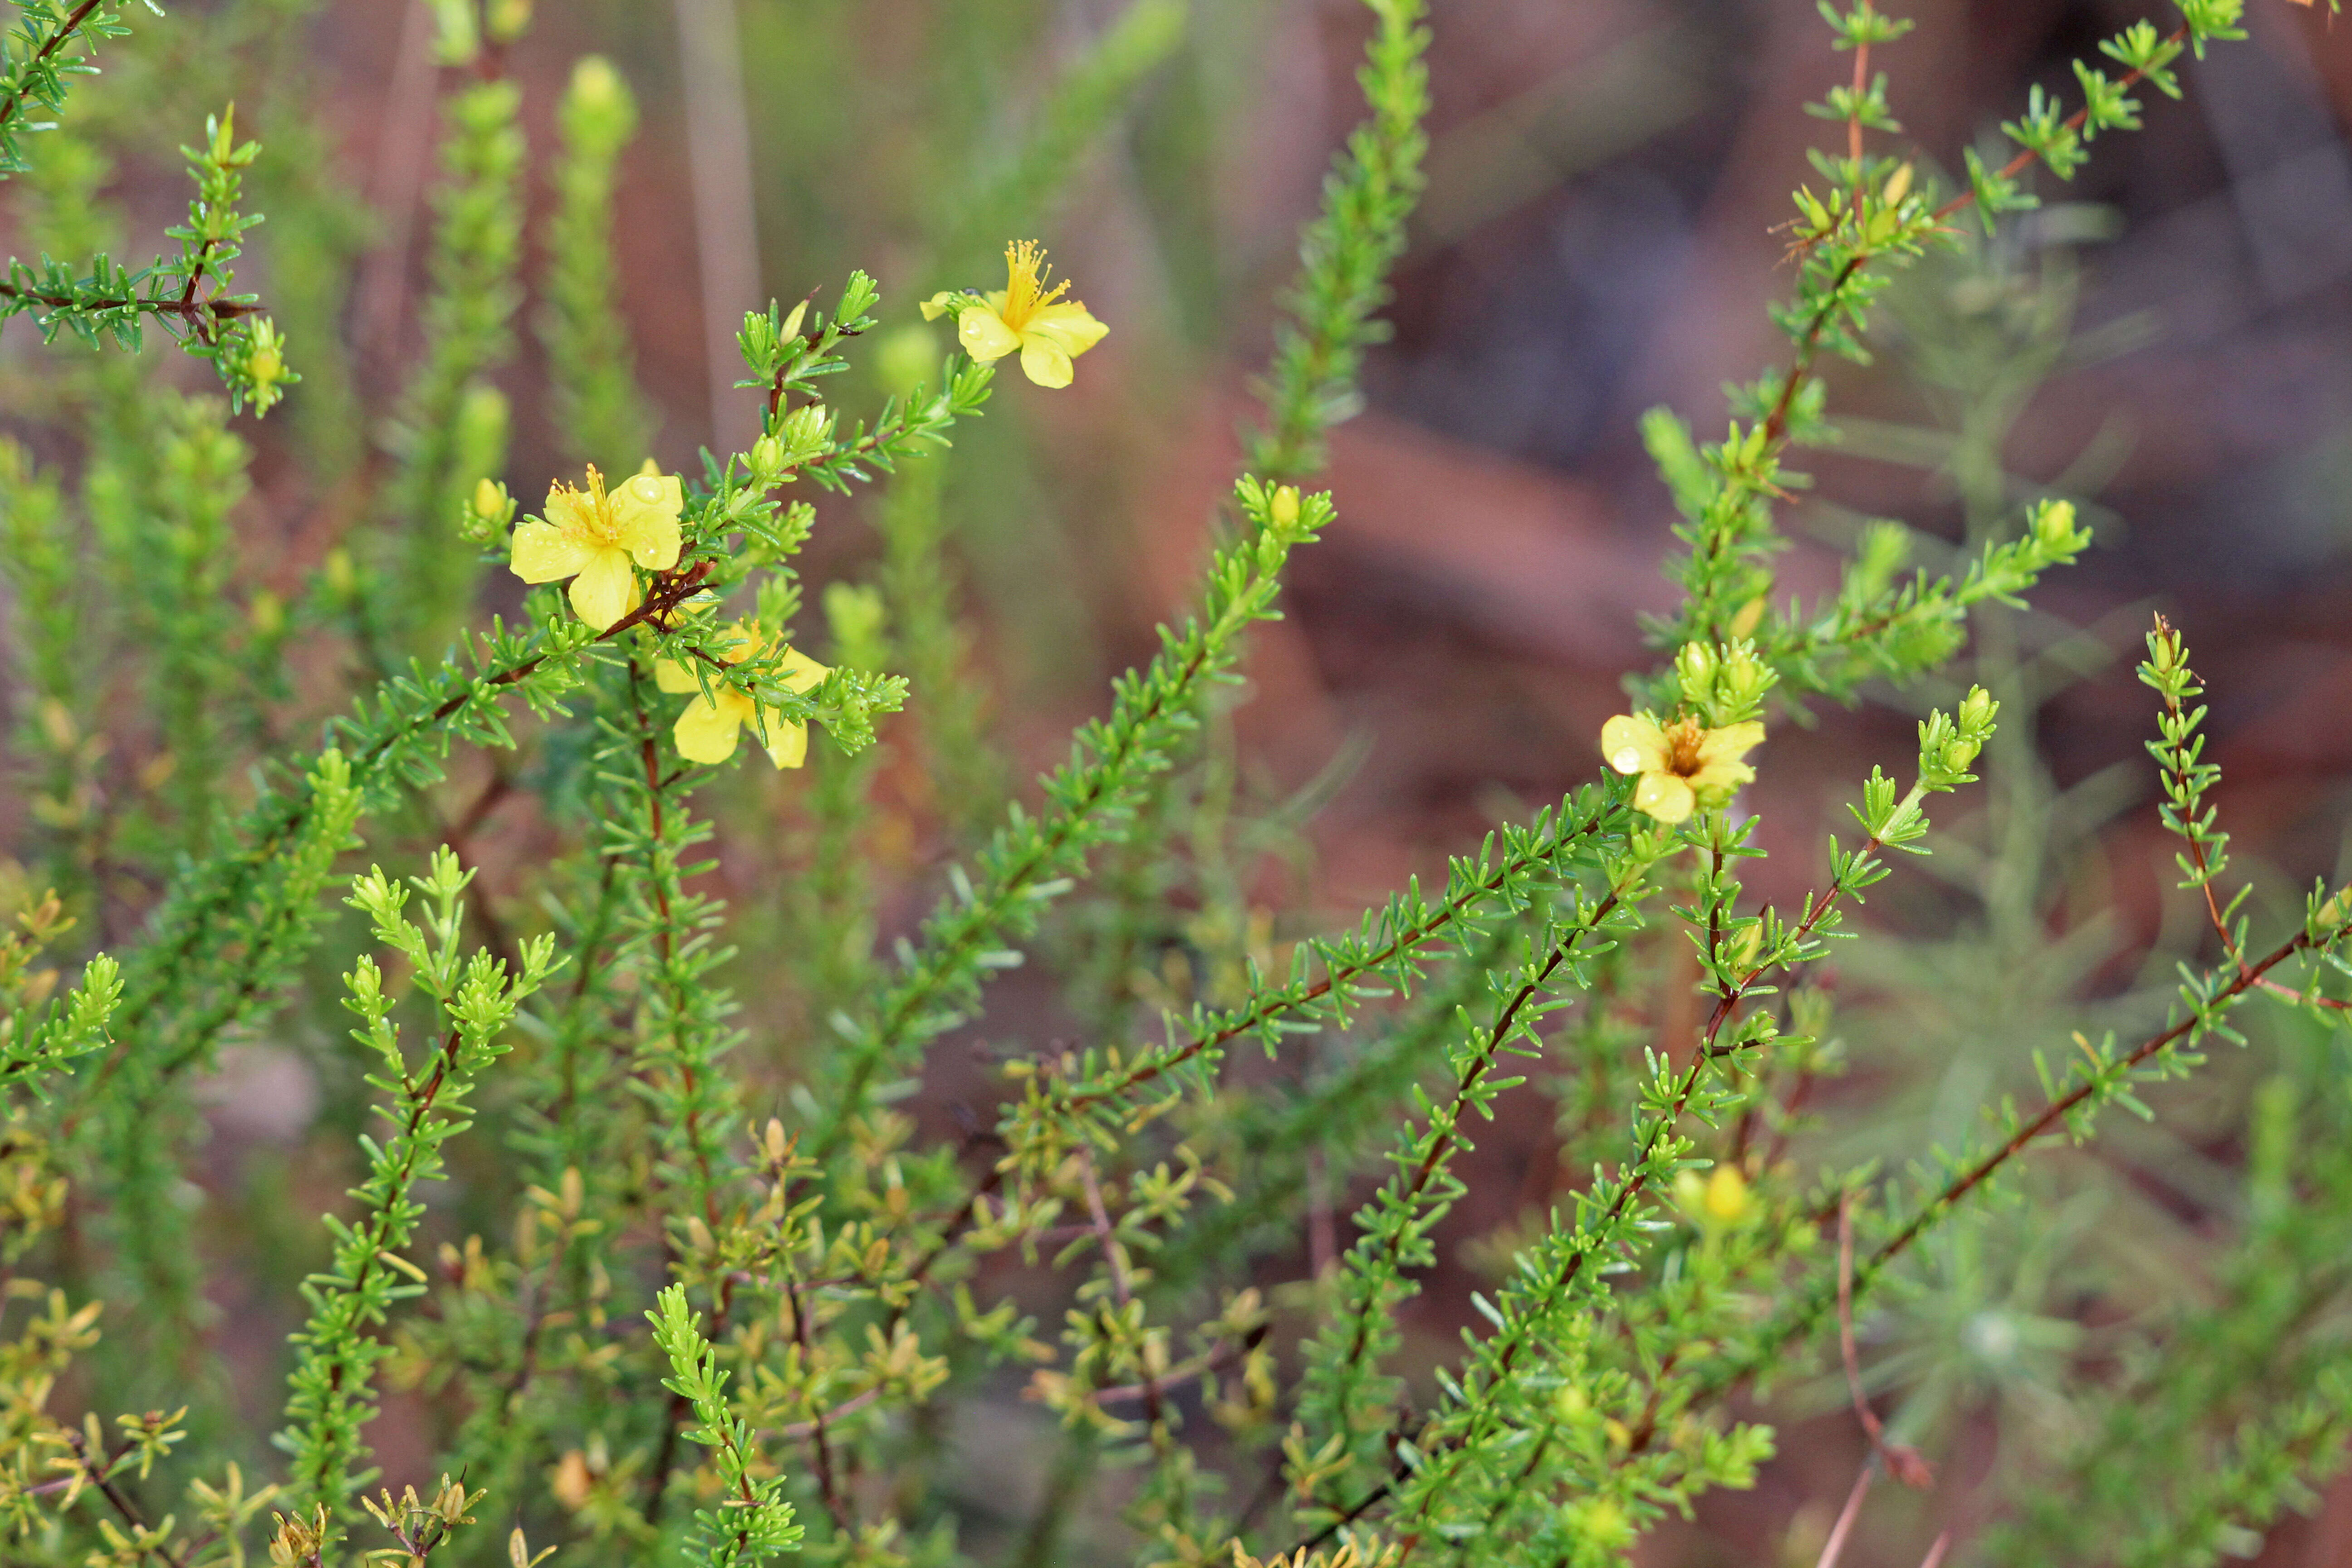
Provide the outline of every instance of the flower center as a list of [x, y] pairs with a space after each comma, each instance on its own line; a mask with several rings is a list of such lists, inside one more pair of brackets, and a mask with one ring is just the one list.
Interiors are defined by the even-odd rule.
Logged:
[[1051, 268], [1045, 264], [1045, 252], [1033, 241], [1022, 241], [1007, 247], [1008, 284], [1005, 305], [1000, 316], [1006, 327], [1016, 334], [1021, 332], [1035, 313], [1065, 293], [1068, 286], [1066, 279], [1047, 288], [1046, 279]]
[[588, 465], [586, 472], [588, 489], [586, 492], [587, 507], [586, 531], [598, 542], [608, 544], [617, 542], [618, 522], [600, 471], [593, 465]]
[[1679, 777], [1688, 778], [1696, 775], [1702, 766], [1701, 747], [1706, 732], [1695, 719], [1687, 718], [1664, 730], [1668, 771]]

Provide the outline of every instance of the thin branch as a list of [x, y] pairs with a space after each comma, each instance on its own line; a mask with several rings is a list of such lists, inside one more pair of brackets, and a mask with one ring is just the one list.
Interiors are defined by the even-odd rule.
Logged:
[[1875, 1469], [1875, 1464], [1866, 1459], [1858, 1474], [1816, 1563], [1816, 1568], [1836, 1568], [1872, 1481]]
[[1853, 1408], [1877, 1457], [1896, 1479], [1914, 1489], [1926, 1489], [1933, 1486], [1933, 1469], [1915, 1448], [1887, 1441], [1882, 1422], [1867, 1402], [1861, 1375], [1852, 1307], [1853, 1258], [1853, 1195], [1850, 1190], [1841, 1200], [1839, 1214], [1839, 1269], [1838, 1314], [1842, 1355]]
[[[1974, 205], [1977, 200], [1976, 190], [1972, 188], [1951, 198], [1931, 215], [1937, 223]], [[2030, 148], [2015, 155], [1999, 172], [1999, 177], [2005, 180], [2021, 174], [2036, 161], [2039, 154]], [[2189, 40], [2189, 27], [2183, 23], [2164, 38], [2162, 47], [2168, 52]], [[2064, 130], [2078, 132], [2087, 123], [2090, 107], [2087, 103], [2063, 122]], [[2127, 90], [2146, 78], [2146, 70], [2134, 68], [2126, 72], [2116, 84], [2117, 91]]]
[[[1101, 1249], [1109, 1272], [1116, 1300], [1123, 1309], [1133, 1301], [1131, 1281], [1125, 1253], [1108, 1216], [1090, 1150], [1080, 1154], [1079, 1168], [1093, 1232]], [[1152, 1428], [1160, 1428], [1163, 1419], [1158, 1378], [1148, 1376], [1139, 1388], [1145, 1401], [1147, 1420]]]
[[[81, 0], [76, 8], [66, 16], [52, 35], [20, 69], [20, 80], [31, 73], [31, 69], [56, 54], [79, 29], [100, 5], [101, 0]], [[24, 99], [23, 91], [17, 89], [0, 98], [0, 127], [4, 127], [21, 111]]]

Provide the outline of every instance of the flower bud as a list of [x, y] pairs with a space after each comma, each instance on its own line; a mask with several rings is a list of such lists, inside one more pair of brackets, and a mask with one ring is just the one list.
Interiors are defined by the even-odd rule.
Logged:
[[1269, 506], [1269, 517], [1274, 528], [1286, 531], [1296, 525], [1299, 510], [1299, 493], [1295, 486], [1284, 485], [1276, 489]]
[[1716, 650], [1710, 643], [1695, 640], [1683, 645], [1676, 654], [1675, 664], [1685, 700], [1696, 701], [1705, 699], [1713, 683], [1717, 665]]
[[2035, 543], [2045, 551], [2064, 547], [2072, 542], [2076, 523], [2076, 510], [2072, 501], [2053, 500], [2043, 504], [2037, 511], [2032, 521], [2032, 533]]
[[37, 710], [39, 723], [49, 743], [59, 752], [69, 750], [78, 742], [79, 736], [79, 728], [70, 711], [63, 702], [55, 698], [47, 698], [41, 702]]
[[1706, 1184], [1702, 1202], [1702, 1210], [1706, 1216], [1720, 1224], [1735, 1224], [1745, 1218], [1750, 1210], [1751, 1199], [1748, 1184], [1738, 1168], [1727, 1163], [1718, 1163], [1710, 1173]]
[[512, 43], [530, 26], [532, 12], [532, 0], [491, 0], [487, 16], [487, 30], [493, 42], [502, 45]]
[[592, 1495], [593, 1477], [585, 1457], [579, 1449], [572, 1449], [565, 1452], [560, 1458], [550, 1485], [556, 1499], [567, 1508], [575, 1510], [584, 1506]]
[[[1566, 1514], [1572, 1539], [1587, 1551], [1578, 1552], [1580, 1560], [1588, 1552], [1594, 1557], [1614, 1553], [1630, 1544], [1637, 1532], [1620, 1504], [1604, 1497], [1591, 1497], [1571, 1505]], [[1621, 1424], [1612, 1422], [1612, 1426], [1622, 1431]], [[1619, 1447], [1630, 1447], [1630, 1436]], [[1612, 1431], [1612, 1441], [1618, 1432]]]
[[783, 462], [795, 466], [820, 455], [829, 443], [833, 419], [832, 411], [825, 405], [812, 403], [793, 411], [782, 422], [779, 433], [785, 448]]
[[1990, 730], [2000, 705], [1982, 687], [1972, 687], [1958, 710], [1958, 722], [1964, 733], [1980, 735]]
[[486, 521], [497, 519], [505, 511], [506, 497], [502, 486], [486, 477], [478, 480], [472, 498], [472, 507], [477, 516]]
[[782, 468], [784, 458], [783, 447], [773, 435], [763, 435], [754, 443], [749, 455], [751, 468], [755, 475], [765, 477], [775, 475]]
[[436, 60], [443, 66], [458, 67], [471, 64], [479, 54], [480, 36], [475, 7], [467, 0], [432, 0], [436, 25]]
[[608, 59], [599, 54], [581, 57], [574, 66], [569, 89], [569, 97], [583, 110], [597, 114], [608, 113], [622, 104], [627, 89], [618, 72]]

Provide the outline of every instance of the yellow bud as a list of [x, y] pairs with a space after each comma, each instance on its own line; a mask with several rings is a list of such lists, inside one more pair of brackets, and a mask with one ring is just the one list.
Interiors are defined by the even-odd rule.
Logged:
[[1728, 1163], [1717, 1163], [1711, 1172], [1706, 1183], [1703, 1198], [1703, 1209], [1707, 1217], [1726, 1225], [1737, 1223], [1747, 1215], [1750, 1205], [1750, 1196], [1747, 1182], [1738, 1168]]
[[619, 74], [608, 59], [599, 54], [582, 57], [574, 65], [570, 89], [571, 97], [582, 106], [593, 112], [608, 111], [619, 104], [625, 89]]
[[1909, 192], [1913, 178], [1913, 165], [1906, 162], [1897, 167], [1888, 178], [1884, 188], [1883, 196], [1885, 203], [1890, 205], [1899, 205]]
[[1759, 595], [1738, 611], [1730, 625], [1731, 635], [1743, 637], [1752, 634], [1762, 619], [1767, 608], [1767, 595]]
[[504, 510], [505, 499], [501, 487], [487, 477], [478, 480], [472, 498], [472, 507], [477, 516], [485, 521], [492, 520], [499, 516]]
[[529, 27], [532, 13], [532, 0], [492, 0], [487, 16], [488, 30], [493, 41], [501, 44], [512, 43]]
[[773, 435], [763, 435], [754, 444], [750, 454], [751, 468], [755, 474], [772, 474], [782, 468], [783, 453], [782, 445]]
[[551, 1479], [551, 1489], [559, 1501], [568, 1509], [577, 1510], [588, 1501], [593, 1487], [593, 1478], [584, 1456], [580, 1450], [572, 1449], [562, 1455]]
[[41, 728], [52, 746], [61, 752], [70, 749], [79, 739], [79, 728], [69, 710], [63, 702], [54, 698], [43, 700], [37, 711]]
[[1286, 530], [1295, 525], [1298, 516], [1299, 503], [1298, 492], [1295, 486], [1285, 485], [1277, 488], [1271, 500], [1269, 510], [1270, 519], [1276, 528]]
[[355, 569], [348, 551], [339, 547], [330, 551], [323, 563], [323, 574], [328, 588], [339, 597], [349, 597], [357, 584]]
[[797, 336], [809, 307], [809, 300], [803, 298], [784, 319], [779, 333], [781, 339], [789, 340]]
[[[1612, 1550], [1624, 1546], [1632, 1541], [1634, 1532], [1621, 1506], [1608, 1498], [1592, 1498], [1577, 1504], [1570, 1510], [1573, 1530], [1582, 1541], [1602, 1550]], [[1613, 1422], [1612, 1426], [1622, 1433], [1622, 1428]]]
[[282, 357], [275, 346], [264, 346], [256, 350], [248, 358], [247, 365], [249, 379], [257, 385], [268, 386], [278, 381], [283, 370]]

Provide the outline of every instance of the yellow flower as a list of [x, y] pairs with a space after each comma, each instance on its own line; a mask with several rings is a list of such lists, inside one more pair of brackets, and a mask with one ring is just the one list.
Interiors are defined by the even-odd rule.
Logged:
[[[715, 764], [725, 762], [736, 750], [741, 727], [754, 721], [756, 704], [751, 696], [718, 679], [712, 679], [710, 695], [703, 696], [695, 674], [675, 660], [660, 659], [656, 666], [656, 682], [663, 692], [697, 694], [675, 724], [673, 739], [680, 756], [698, 763]], [[805, 761], [808, 737], [805, 724], [787, 721], [772, 704], [764, 715], [768, 754], [776, 768], [799, 768]], [[730, 629], [728, 646], [714, 651], [729, 664], [739, 664], [773, 650], [773, 639], [762, 635], [756, 623], [745, 621]], [[782, 683], [794, 693], [809, 692], [830, 670], [795, 649], [786, 647], [782, 657]]]
[[511, 568], [524, 582], [535, 584], [571, 578], [570, 600], [583, 620], [602, 632], [622, 619], [639, 603], [639, 586], [632, 563], [657, 573], [676, 565], [681, 548], [682, 489], [677, 477], [642, 471], [608, 495], [600, 472], [591, 465], [585, 492], [557, 480], [548, 492], [545, 521], [529, 518], [516, 528], [512, 541]]
[[1050, 388], [1066, 387], [1073, 379], [1072, 361], [1099, 342], [1108, 330], [1078, 301], [1059, 301], [1068, 286], [1067, 280], [1046, 287], [1045, 252], [1034, 242], [1024, 241], [1007, 247], [1008, 289], [982, 295], [940, 293], [920, 306], [926, 321], [951, 311], [957, 313], [959, 342], [975, 362], [988, 363], [1019, 350], [1023, 370], [1034, 384]]
[[1700, 805], [1718, 805], [1756, 774], [1741, 758], [1766, 737], [1762, 724], [1751, 721], [1710, 730], [1687, 718], [1668, 728], [1645, 714], [1612, 716], [1603, 728], [1600, 745], [1610, 765], [1621, 773], [1642, 774], [1633, 800], [1635, 808], [1664, 823], [1679, 824]]

